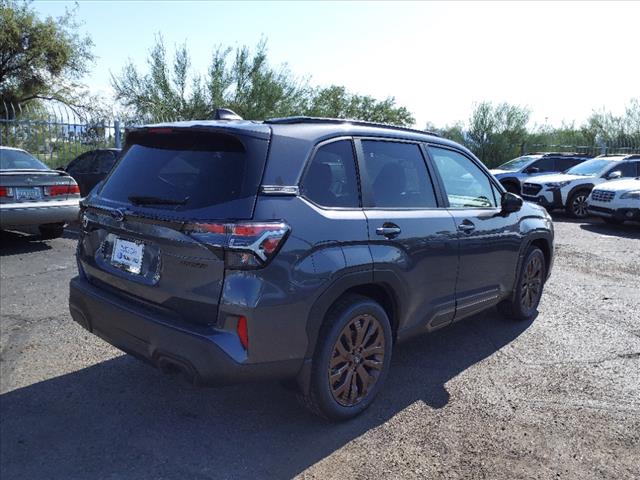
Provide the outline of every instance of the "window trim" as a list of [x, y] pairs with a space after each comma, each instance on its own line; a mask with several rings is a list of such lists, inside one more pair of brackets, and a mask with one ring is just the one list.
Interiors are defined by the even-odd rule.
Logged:
[[[305, 163], [304, 167], [296, 183], [299, 190], [299, 196], [303, 198], [317, 208], [328, 211], [334, 210], [347, 211], [358, 211], [362, 210], [363, 201], [358, 157], [353, 136], [341, 136], [326, 139], [315, 144]], [[304, 189], [303, 181], [314, 160], [319, 149], [329, 144], [345, 140], [350, 141], [352, 149], [356, 179], [356, 184], [358, 201], [358, 205], [354, 207], [350, 207], [328, 206], [319, 204], [306, 195]]]
[[[495, 179], [481, 161], [459, 149], [446, 145], [430, 142], [425, 142], [425, 148], [430, 160], [433, 164], [437, 179], [445, 201], [445, 208], [458, 211], [463, 210], [501, 211], [501, 198], [506, 191], [502, 184]], [[430, 153], [429, 148], [437, 148], [454, 152], [459, 154], [466, 158], [476, 165], [485, 176], [489, 182], [500, 194], [500, 198], [494, 198], [497, 205], [494, 207], [455, 207], [450, 205], [444, 184], [441, 176]]]
[[[354, 138], [354, 143], [356, 148], [359, 171], [361, 172], [361, 186], [362, 208], [366, 210], [395, 211], [411, 211], [434, 210], [443, 208], [443, 199], [437, 181], [434, 176], [433, 170], [428, 158], [425, 154], [423, 141], [412, 140], [392, 137], [359, 136]], [[417, 146], [422, 157], [427, 172], [429, 176], [429, 180], [433, 189], [436, 202], [436, 206], [432, 207], [381, 207], [373, 206], [373, 202], [371, 197], [372, 193], [368, 187], [370, 184], [368, 177], [366, 182], [367, 188], [363, 188], [364, 182], [364, 178], [366, 170], [364, 165], [365, 159], [364, 151], [362, 145], [362, 141], [379, 141], [397, 143], [413, 144]]]

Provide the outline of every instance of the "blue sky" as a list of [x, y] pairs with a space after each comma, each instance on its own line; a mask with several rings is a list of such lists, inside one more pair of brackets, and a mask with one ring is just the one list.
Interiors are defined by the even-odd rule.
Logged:
[[[83, 23], [82, 30], [93, 37], [97, 61], [86, 83], [109, 98], [110, 94], [110, 72], [119, 73], [128, 58], [142, 67], [157, 32], [162, 34], [169, 49], [186, 41], [195, 71], [204, 73], [215, 45], [254, 45], [263, 37], [267, 39], [270, 59], [275, 65], [286, 62], [297, 76], [309, 78], [316, 85], [341, 84], [355, 92], [382, 98], [393, 96], [415, 114], [419, 128], [429, 121], [441, 125], [468, 118], [475, 101], [506, 101], [532, 108], [532, 123], [558, 125], [562, 120], [582, 122], [594, 109], [606, 108], [620, 114], [631, 97], [640, 97], [640, 74], [638, 25], [640, 2], [457, 2], [449, 3], [427, 2], [319, 2], [79, 1], [78, 17]], [[32, 6], [43, 15], [59, 15], [74, 2], [36, 0]]]

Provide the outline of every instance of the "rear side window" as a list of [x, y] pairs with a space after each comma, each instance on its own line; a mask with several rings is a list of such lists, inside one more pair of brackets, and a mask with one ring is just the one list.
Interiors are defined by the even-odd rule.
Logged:
[[529, 168], [537, 168], [539, 172], [548, 172], [555, 171], [555, 166], [553, 158], [542, 158], [532, 164]]
[[126, 149], [121, 159], [109, 176], [100, 192], [100, 196], [108, 200], [134, 205], [139, 208], [146, 208], [165, 211], [165, 215], [209, 219], [232, 218], [242, 219], [251, 217], [265, 161], [267, 142], [249, 137], [241, 139], [231, 135], [198, 131], [174, 131], [170, 133], [133, 132], [129, 134]]
[[557, 171], [563, 172], [582, 162], [584, 160], [582, 159], [561, 158], [557, 158], [556, 161]]
[[340, 140], [321, 146], [317, 151], [303, 178], [302, 189], [303, 195], [318, 205], [329, 207], [355, 208], [359, 207], [359, 200], [357, 179], [355, 167], [355, 160], [352, 142], [348, 140]]
[[95, 156], [95, 152], [90, 152], [83, 154], [74, 160], [67, 168], [67, 172], [74, 174], [89, 173], [96, 171]]
[[363, 162], [364, 176], [368, 181], [368, 207], [385, 208], [433, 208], [437, 206], [432, 182], [419, 146], [415, 144], [384, 141], [377, 141], [363, 140], [362, 145], [364, 156]]
[[634, 177], [638, 175], [636, 166], [638, 162], [630, 162], [622, 162], [613, 168], [608, 171], [606, 175], [608, 175], [613, 172], [620, 171], [623, 177]]
[[484, 173], [473, 161], [461, 154], [450, 150], [430, 147], [429, 151], [432, 156], [443, 182], [449, 202], [451, 208], [491, 208], [497, 206], [496, 192], [489, 179]]

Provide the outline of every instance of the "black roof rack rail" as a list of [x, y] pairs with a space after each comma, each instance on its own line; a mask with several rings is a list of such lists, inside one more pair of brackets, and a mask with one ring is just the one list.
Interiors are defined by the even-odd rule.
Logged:
[[525, 154], [526, 155], [531, 155], [554, 156], [558, 156], [579, 157], [590, 157], [592, 156], [586, 153], [570, 152], [530, 152]]
[[624, 157], [621, 159], [625, 160], [640, 159], [640, 153], [634, 153], [630, 154], [626, 153], [609, 153], [607, 154], [602, 154], [597, 156], [596, 158], [617, 157]]
[[322, 124], [342, 124], [347, 123], [359, 126], [373, 127], [377, 127], [396, 130], [423, 134], [440, 137], [439, 133], [424, 130], [420, 130], [388, 124], [382, 123], [348, 119], [342, 119], [321, 117], [301, 116], [291, 116], [289, 117], [273, 118], [265, 120], [263, 123], [268, 124], [297, 124], [301, 123]]

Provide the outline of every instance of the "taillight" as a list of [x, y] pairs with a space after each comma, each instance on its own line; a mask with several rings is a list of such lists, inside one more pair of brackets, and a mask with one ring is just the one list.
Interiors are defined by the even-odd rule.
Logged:
[[79, 194], [80, 192], [79, 186], [75, 184], [70, 185], [60, 185], [44, 186], [44, 194], [48, 196], [68, 195], [73, 194]]
[[13, 192], [13, 188], [9, 187], [0, 187], [0, 197], [13, 197], [14, 193]]
[[245, 316], [239, 317], [236, 330], [237, 330], [237, 334], [242, 345], [245, 350], [247, 350], [249, 344], [248, 331], [247, 320]]
[[225, 263], [227, 268], [259, 268], [268, 262], [277, 252], [285, 240], [290, 230], [289, 226], [282, 222], [241, 222], [237, 223], [196, 223], [185, 226], [188, 233], [209, 246], [223, 248], [225, 252]]

